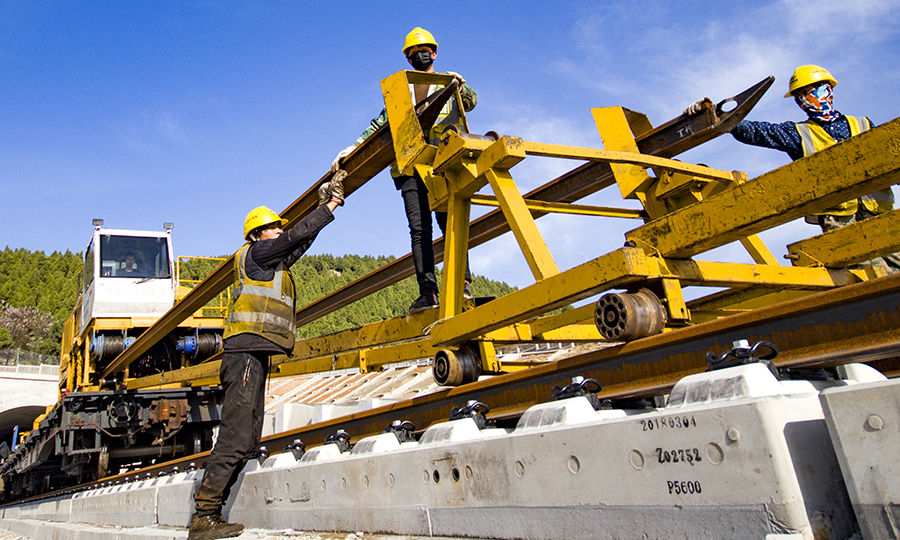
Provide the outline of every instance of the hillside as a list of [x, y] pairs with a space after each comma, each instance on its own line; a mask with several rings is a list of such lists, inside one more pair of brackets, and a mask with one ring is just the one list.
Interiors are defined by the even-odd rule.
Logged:
[[[80, 255], [69, 252], [49, 254], [8, 247], [0, 253], [0, 348], [17, 348], [55, 356], [59, 354], [62, 325], [74, 306], [82, 263]], [[392, 257], [314, 255], [302, 257], [292, 268], [297, 294], [297, 305], [301, 307], [392, 261]], [[304, 338], [329, 333], [404, 314], [417, 295], [417, 288], [412, 277], [298, 329], [298, 338]], [[203, 260], [188, 260], [181, 265], [180, 276], [182, 280], [201, 280], [218, 266], [218, 262]], [[476, 276], [473, 285], [475, 294], [482, 296], [501, 296], [515, 289], [507, 284]]]

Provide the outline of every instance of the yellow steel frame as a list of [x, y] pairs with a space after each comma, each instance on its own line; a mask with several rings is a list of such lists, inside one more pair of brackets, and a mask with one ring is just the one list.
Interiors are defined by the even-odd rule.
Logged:
[[[419, 176], [428, 188], [431, 208], [447, 212], [441, 301], [439, 310], [367, 325], [360, 328], [298, 342], [291, 356], [273, 358], [273, 376], [351, 368], [372, 371], [394, 362], [433, 355], [440, 349], [475, 343], [485, 372], [507, 369], [496, 358], [494, 343], [537, 340], [598, 341], [592, 305], [549, 316], [542, 314], [609, 290], [651, 288], [661, 300], [670, 325], [691, 324], [875, 277], [878, 272], [828, 267], [847, 261], [819, 254], [831, 249], [825, 239], [797, 243], [795, 266], [782, 265], [756, 235], [761, 231], [900, 181], [900, 160], [895, 153], [881, 151], [900, 139], [900, 118], [811, 156], [751, 180], [739, 171], [730, 172], [639, 153], [634, 135], [652, 128], [646, 116], [616, 106], [591, 110], [606, 149], [595, 149], [531, 142], [510, 135], [496, 140], [468, 136], [466, 130], [444, 132], [439, 145], [430, 145], [417, 119], [409, 85], [451, 82], [449, 76], [403, 71], [381, 81], [398, 171]], [[535, 284], [465, 311], [462, 294], [472, 203], [500, 207], [534, 277]], [[585, 206], [525, 200], [515, 184], [510, 170], [529, 155], [609, 164], [622, 197], [641, 202], [642, 210]], [[627, 245], [568, 270], [559, 269], [531, 214], [551, 212], [643, 220], [644, 224], [625, 234]], [[219, 359], [214, 358], [204, 364], [154, 377], [129, 381], [129, 388], [187, 382], [198, 384], [215, 382]], [[699, 261], [692, 256], [738, 240], [752, 257], [754, 264]], [[681, 291], [685, 286], [722, 287], [728, 289], [687, 303]], [[872, 242], [854, 251], [853, 261], [887, 249], [888, 242]], [[855, 230], [874, 231], [878, 226], [864, 221]], [[489, 185], [493, 195], [478, 193]], [[524, 368], [525, 364], [511, 364], [508, 369]], [[894, 214], [883, 222], [898, 223]]]
[[891, 212], [830, 231], [821, 235], [787, 245], [789, 257], [795, 266], [823, 266], [831, 268], [840, 268], [866, 261], [886, 253], [900, 252], [900, 209]]
[[[197, 260], [216, 261], [221, 263], [229, 259], [219, 257], [178, 256], [176, 262], [176, 282], [178, 286], [176, 298], [176, 302], [186, 295], [192, 287], [202, 282], [204, 280], [193, 280], [181, 279], [181, 268], [182, 260]], [[195, 316], [203, 316], [205, 310], [217, 312], [217, 316], [223, 318], [226, 316], [231, 300], [231, 286], [217, 295], [215, 299], [211, 301], [205, 306], [196, 312]]]

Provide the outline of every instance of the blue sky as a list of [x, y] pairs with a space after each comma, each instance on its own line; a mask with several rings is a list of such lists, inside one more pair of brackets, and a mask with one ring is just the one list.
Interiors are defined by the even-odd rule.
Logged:
[[[693, 100], [705, 96], [721, 101], [771, 74], [777, 82], [749, 118], [769, 121], [802, 120], [802, 113], [783, 94], [793, 67], [811, 62], [828, 68], [838, 80], [835, 104], [844, 113], [869, 116], [877, 125], [900, 116], [900, 0], [737, 2], [471, 2], [85, 2], [1, 2], [0, 7], [0, 246], [47, 251], [83, 250], [89, 238], [92, 218], [103, 217], [107, 227], [156, 230], [171, 220], [176, 254], [210, 256], [233, 253], [241, 244], [242, 221], [249, 209], [261, 204], [281, 212], [326, 171], [335, 153], [352, 142], [382, 106], [379, 80], [408, 66], [400, 51], [405, 34], [417, 25], [432, 31], [440, 46], [435, 68], [460, 72], [479, 94], [479, 105], [468, 117], [473, 132], [495, 131], [541, 142], [602, 147], [590, 114], [591, 107], [621, 105], [647, 114], [655, 125], [670, 120]], [[313, 246], [311, 253], [403, 255], [410, 250], [401, 200], [385, 172], [353, 195]], [[622, 246], [623, 234], [638, 222], [558, 216], [537, 221], [560, 268], [567, 268]], [[789, 161], [780, 152], [743, 146], [727, 135], [681, 157], [725, 170], [745, 170], [752, 178]], [[510, 234], [471, 252], [473, 272], [522, 287], [534, 282]], [[573, 164], [532, 158], [511, 170], [523, 193], [550, 180]], [[779, 257], [786, 243], [814, 234], [817, 228], [795, 222], [763, 236]], [[748, 260], [739, 247], [720, 250], [707, 258]], [[621, 205], [616, 189], [585, 203]]]

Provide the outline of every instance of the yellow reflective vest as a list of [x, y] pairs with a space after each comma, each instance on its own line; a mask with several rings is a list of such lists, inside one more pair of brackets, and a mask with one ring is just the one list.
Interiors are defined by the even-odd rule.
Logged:
[[[891, 189], [887, 188], [838, 205], [827, 209], [814, 215], [831, 215], [848, 216], [856, 214], [858, 210], [858, 202], [862, 202], [863, 206], [870, 212], [876, 215], [892, 211], [894, 199]], [[803, 150], [805, 157], [837, 143], [821, 126], [811, 121], [795, 124], [801, 138]], [[859, 118], [845, 115], [848, 121], [851, 137], [871, 129], [871, 125], [865, 117]]]
[[272, 281], [256, 281], [247, 276], [245, 263], [250, 244], [240, 249], [235, 259], [235, 286], [232, 303], [225, 323], [224, 338], [241, 333], [252, 333], [268, 339], [284, 349], [292, 349], [295, 340], [294, 301], [294, 284], [289, 269], [281, 262], [276, 268]]

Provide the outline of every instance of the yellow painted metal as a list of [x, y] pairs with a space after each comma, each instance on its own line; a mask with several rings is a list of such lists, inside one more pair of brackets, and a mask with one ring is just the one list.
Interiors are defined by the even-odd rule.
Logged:
[[759, 237], [754, 234], [740, 240], [741, 243], [745, 248], [756, 263], [761, 264], [765, 264], [775, 266], [780, 266], [780, 262], [778, 260], [765, 245]]
[[334, 354], [344, 351], [370, 348], [378, 344], [392, 343], [426, 338], [428, 329], [437, 319], [437, 310], [428, 310], [421, 313], [381, 321], [364, 325], [358, 328], [346, 330], [323, 336], [296, 341], [290, 358], [301, 359]]
[[734, 177], [733, 173], [702, 166], [654, 156], [624, 151], [605, 150], [523, 141], [522, 147], [527, 155], [596, 161], [624, 165], [634, 165], [643, 168], [651, 168], [666, 171], [680, 172], [704, 179], [734, 182]]
[[661, 300], [664, 302], [667, 312], [667, 316], [669, 321], [686, 323], [691, 320], [691, 316], [684, 299], [680, 280], [669, 278], [663, 278], [661, 282], [663, 293]]
[[[605, 148], [610, 150], [614, 150], [638, 154], [639, 152], [633, 133], [626, 117], [625, 110], [621, 107], [591, 108], [592, 114]], [[641, 194], [647, 190], [655, 180], [647, 174], [644, 168], [627, 164], [610, 164], [623, 198], [627, 199], [632, 198], [642, 199]], [[645, 204], [645, 199], [640, 201]]]
[[822, 290], [846, 285], [857, 280], [849, 273], [821, 268], [810, 268], [702, 261], [687, 259], [666, 259], [665, 264], [669, 272], [678, 277], [682, 285], [699, 285], [711, 287], [720, 287], [743, 286], [775, 287], [783, 289], [795, 288], [814, 290]]
[[514, 323], [486, 333], [482, 336], [484, 339], [496, 342], [524, 342], [531, 341], [533, 337], [530, 324], [526, 322], [524, 323]]
[[884, 149], [895, 147], [900, 139], [900, 118], [895, 120], [747, 182], [733, 187], [696, 204], [684, 208], [627, 233], [625, 237], [651, 253], [680, 258], [692, 256], [815, 212], [852, 198], [884, 188], [900, 181], [900, 156]]
[[[183, 256], [178, 256], [176, 260], [176, 282], [178, 285], [176, 295], [176, 303], [184, 297], [197, 285], [203, 282], [203, 280], [195, 280], [181, 279], [181, 267], [182, 261], [193, 260], [198, 260], [213, 261], [223, 263], [228, 260], [227, 258], [217, 257]], [[229, 287], [217, 295], [215, 299], [211, 301], [205, 306], [194, 313], [195, 317], [202, 317], [205, 315], [204, 310], [209, 310], [214, 312], [214, 316], [225, 318], [231, 299], [231, 288]]]
[[439, 306], [439, 318], [443, 319], [457, 315], [463, 311], [463, 297], [467, 254], [470, 208], [469, 201], [451, 192], [448, 201], [448, 209], [446, 225], [444, 266], [442, 276], [442, 300]]
[[444, 346], [457, 346], [477, 337], [512, 323], [526, 319], [619, 286], [648, 278], [656, 269], [656, 265], [651, 264], [641, 250], [636, 248], [622, 248], [571, 269], [546, 278], [532, 285], [496, 299], [473, 310], [464, 312], [448, 320], [438, 321], [432, 330], [432, 343], [435, 347]]
[[[593, 319], [571, 324], [560, 328], [546, 331], [538, 336], [539, 340], [547, 342], [590, 342], [603, 341], [604, 339], [597, 328], [596, 324]], [[594, 304], [591, 304], [592, 309]]]
[[408, 166], [412, 164], [418, 155], [424, 151], [427, 144], [422, 134], [422, 130], [415, 112], [415, 106], [411, 97], [407, 72], [401, 71], [381, 81], [386, 110], [390, 119], [395, 119], [390, 124], [390, 130], [392, 135], [397, 167], [402, 172], [406, 172]]
[[559, 270], [544, 242], [542, 237], [534, 221], [511, 177], [507, 171], [490, 169], [485, 173], [516, 238], [536, 281], [540, 281], [557, 274]]
[[591, 303], [581, 307], [565, 311], [555, 315], [541, 317], [528, 321], [535, 341], [599, 341], [604, 339], [597, 329], [594, 319], [595, 303]]
[[502, 371], [505, 373], [511, 373], [528, 369], [538, 366], [547, 364], [547, 360], [511, 360], [502, 362]]
[[[579, 215], [633, 219], [646, 219], [646, 213], [642, 210], [636, 209], [603, 207], [561, 203], [555, 203], [524, 199], [526, 207], [531, 211], [538, 211], [548, 213], [557, 213]], [[472, 196], [470, 200], [473, 205], [478, 205], [498, 207], [499, 203], [496, 197], [488, 195], [477, 194]]]
[[[732, 185], [746, 182], [746, 174], [736, 170], [729, 174], [722, 171], [716, 178], [705, 177], [694, 173], [688, 174], [659, 166], [654, 167], [657, 178], [650, 177], [643, 169], [628, 165], [612, 165], [613, 172], [624, 198], [639, 198], [645, 209], [645, 215], [652, 219], [660, 218], [677, 210], [701, 201], [723, 191]], [[633, 125], [626, 117], [627, 111], [619, 106], [592, 110], [595, 122], [607, 148], [638, 153], [637, 145], [632, 133]], [[740, 240], [756, 263], [779, 265], [778, 261], [755, 234]], [[690, 316], [678, 317], [670, 311], [670, 316], [687, 321]]]
[[787, 249], [793, 265], [798, 266], [823, 266], [831, 268], [842, 268], [883, 255], [900, 251], [900, 209], [871, 218], [810, 238], [787, 245]]
[[[410, 89], [412, 85], [427, 85], [436, 84], [446, 86], [453, 81], [453, 76], [434, 73], [426, 73], [414, 71], [401, 71], [382, 80], [381, 84], [395, 150], [396, 164], [400, 174], [412, 175], [416, 164], [421, 163], [432, 164], [437, 148], [427, 143], [417, 116], [412, 94]], [[459, 92], [457, 90], [451, 99], [455, 100], [460, 117], [460, 123], [467, 132], [467, 127], [464, 110]]]
[[481, 361], [481, 369], [485, 372], [498, 372], [502, 369], [501, 364], [497, 357], [493, 342], [485, 340], [479, 340], [477, 343], [479, 350], [479, 354]]
[[594, 305], [590, 304], [574, 309], [564, 311], [558, 314], [540, 317], [529, 321], [529, 325], [531, 329], [531, 334], [537, 338], [549, 332], [571, 325], [580, 323], [587, 320], [593, 320], [594, 314]]
[[744, 289], [732, 289], [724, 291], [723, 295], [713, 295], [692, 301], [688, 304], [693, 323], [697, 324], [779, 303], [797, 299], [814, 294], [819, 291], [811, 290], [774, 290], [770, 288], [756, 287]]
[[[879, 161], [872, 166], [866, 153], [887, 141], [883, 135], [864, 143], [854, 138], [834, 148], [856, 141], [855, 150], [845, 150], [836, 167], [815, 156], [783, 172], [775, 171], [749, 182], [741, 171], [728, 172], [638, 153], [635, 135], [653, 129], [646, 116], [618, 107], [591, 110], [606, 149], [602, 150], [524, 141], [514, 136], [495, 141], [473, 138], [465, 133], [445, 132], [438, 146], [429, 145], [416, 116], [410, 85], [450, 81], [415, 72], [401, 72], [382, 81], [397, 166], [403, 174], [417, 174], [428, 187], [431, 209], [448, 212], [440, 309], [297, 342], [291, 355], [272, 359], [274, 377], [346, 368], [373, 371], [402, 360], [432, 357], [439, 348], [477, 345], [485, 372], [522, 368], [525, 363], [503, 363], [496, 358], [495, 344], [529, 340], [599, 341], [600, 337], [593, 322], [593, 304], [548, 317], [533, 317], [614, 288], [650, 287], [662, 297], [671, 324], [684, 325], [784, 299], [873, 277], [872, 272], [782, 266], [755, 234], [777, 223], [808, 213], [813, 206], [822, 207], [849, 198], [848, 194], [872, 191], [877, 183], [860, 171], [874, 171], [883, 178], [895, 170]], [[536, 284], [463, 312], [462, 290], [471, 203], [500, 206], [535, 278]], [[509, 171], [528, 155], [609, 163], [623, 197], [640, 201], [644, 209], [602, 208], [524, 200]], [[650, 221], [626, 236], [639, 247], [626, 247], [598, 257], [575, 268], [560, 272], [535, 224], [532, 213], [555, 212]], [[160, 377], [129, 381], [129, 385], [214, 382], [219, 362], [215, 360]], [[741, 241], [757, 264], [722, 263], [690, 260], [689, 256], [735, 240]], [[682, 286], [728, 287], [728, 291], [686, 304]], [[856, 181], [843, 183], [825, 179], [848, 167], [855, 168]], [[494, 196], [477, 193], [489, 184]], [[897, 121], [885, 125], [895, 134]], [[805, 186], [813, 177], [815, 186]]]
[[201, 364], [149, 376], [125, 380], [125, 385], [128, 390], [151, 388], [159, 388], [177, 383], [190, 383], [195, 386], [207, 385], [206, 380], [215, 379], [214, 384], [218, 384], [218, 375], [221, 362], [221, 352], [211, 359]]
[[[437, 351], [427, 338], [426, 330], [437, 319], [437, 310], [430, 310], [425, 312], [405, 317], [385, 320], [329, 335], [297, 341], [291, 355], [276, 355], [271, 360], [271, 372], [273, 377], [342, 369], [361, 368], [368, 371], [379, 370], [383, 365], [415, 358], [431, 358]], [[178, 383], [189, 383], [194, 386], [217, 384], [222, 352], [201, 364], [146, 377], [126, 380], [127, 389], [153, 388]]]

